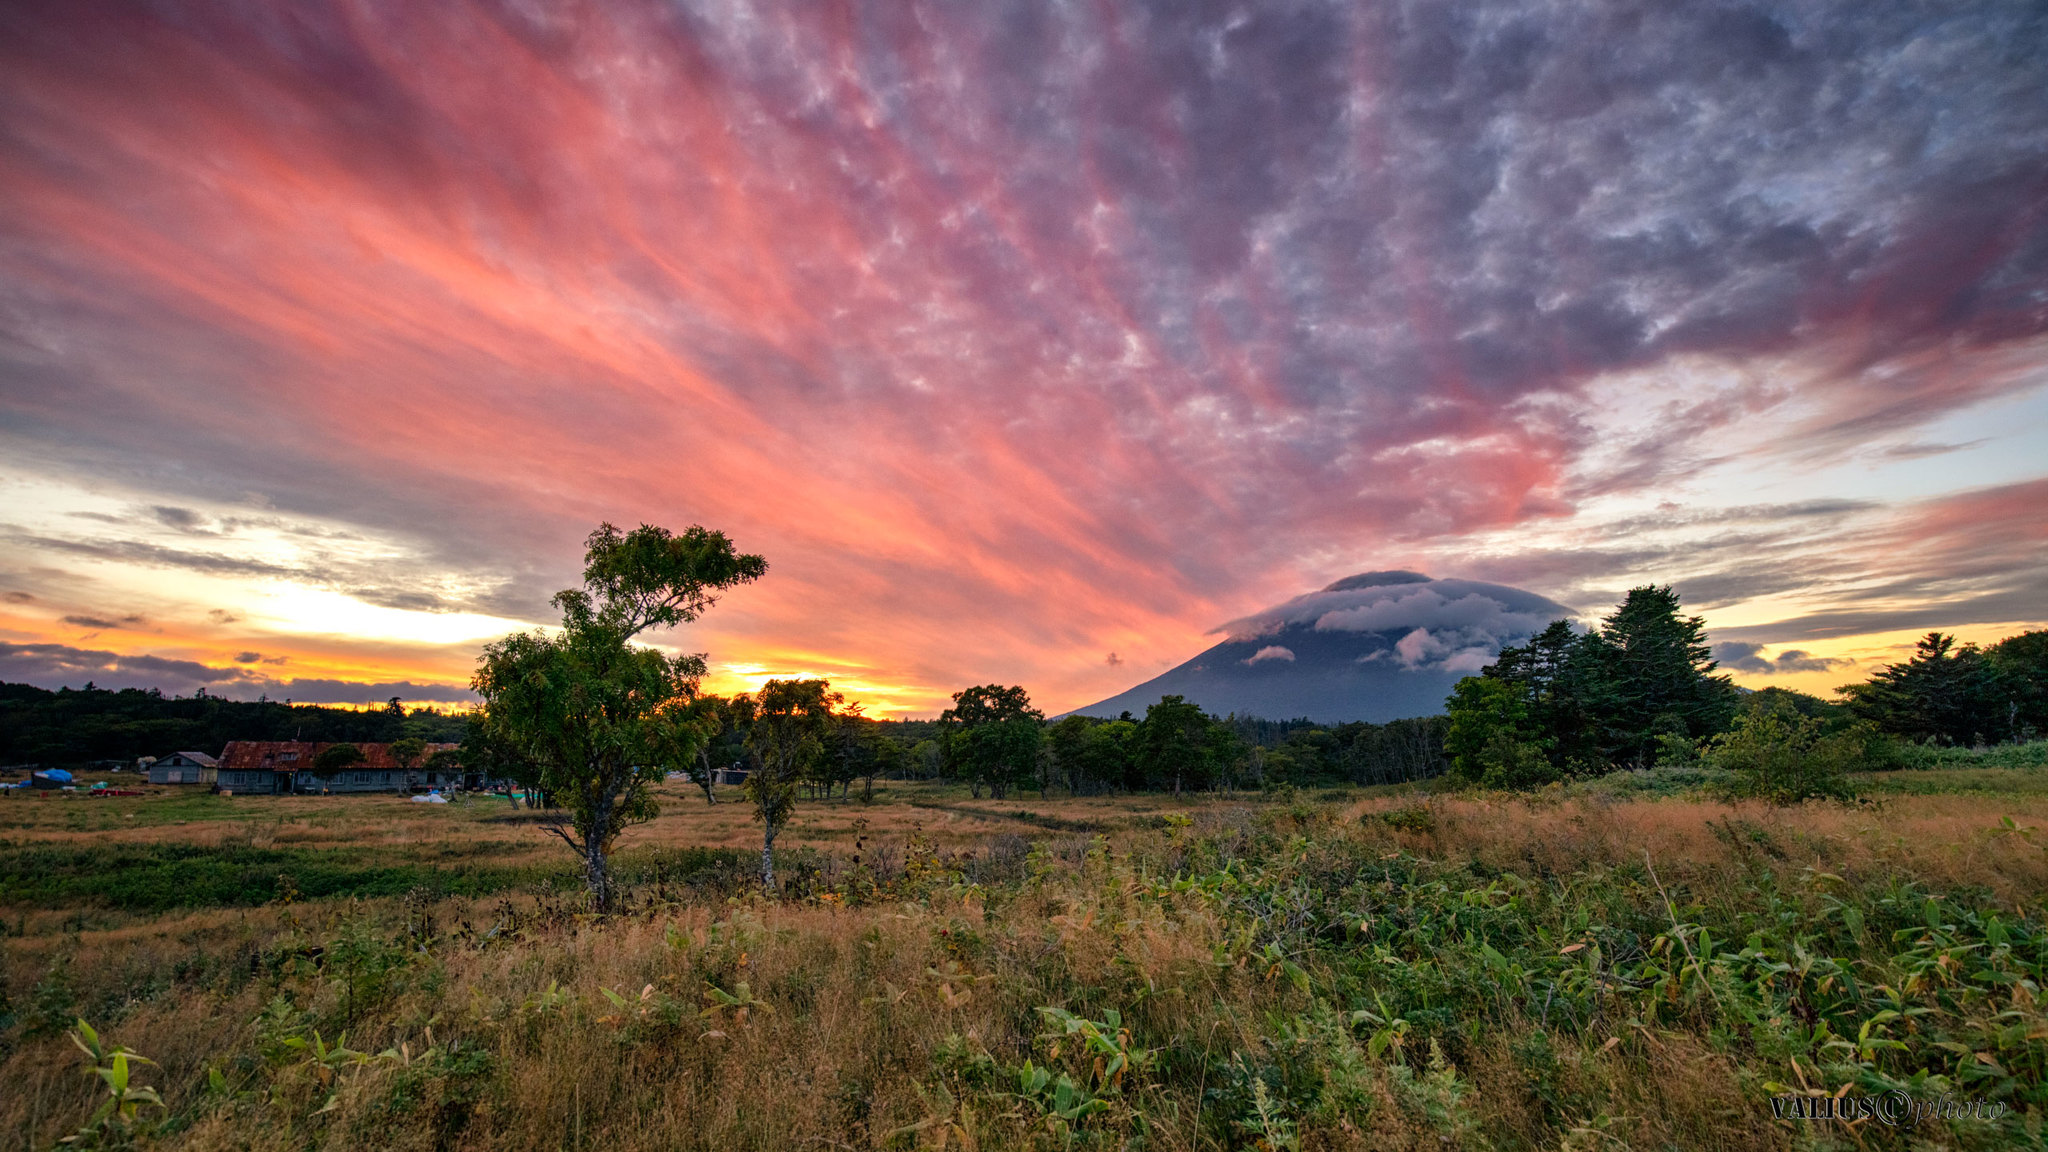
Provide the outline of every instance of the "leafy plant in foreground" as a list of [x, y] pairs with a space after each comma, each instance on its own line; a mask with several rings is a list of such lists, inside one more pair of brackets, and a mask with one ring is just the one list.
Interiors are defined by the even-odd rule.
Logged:
[[129, 1143], [145, 1129], [140, 1110], [146, 1106], [161, 1110], [166, 1107], [155, 1089], [133, 1084], [131, 1064], [151, 1064], [155, 1062], [122, 1046], [107, 1046], [93, 1028], [80, 1017], [69, 1034], [70, 1040], [93, 1062], [88, 1072], [98, 1076], [106, 1085], [107, 1097], [78, 1133], [64, 1139], [61, 1143], [82, 1148], [118, 1147]]

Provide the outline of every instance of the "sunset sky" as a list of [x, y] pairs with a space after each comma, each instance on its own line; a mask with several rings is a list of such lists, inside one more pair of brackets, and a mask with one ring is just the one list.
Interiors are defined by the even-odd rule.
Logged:
[[2048, 12], [2038, 2], [1944, 3], [965, 3], [92, 3], [0, 7], [0, 680], [327, 701], [460, 700], [482, 642], [554, 618], [546, 597], [577, 579], [583, 538], [599, 521], [722, 528], [771, 570], [662, 644], [707, 653], [719, 691], [782, 674], [823, 675], [879, 715], [930, 715], [969, 683], [1021, 683], [1051, 712], [1120, 692], [1216, 642], [1211, 629], [1356, 571], [1399, 568], [1523, 587], [1596, 617], [1634, 583], [1675, 583], [1743, 683], [1830, 691], [1938, 627], [1981, 641], [2048, 624]]

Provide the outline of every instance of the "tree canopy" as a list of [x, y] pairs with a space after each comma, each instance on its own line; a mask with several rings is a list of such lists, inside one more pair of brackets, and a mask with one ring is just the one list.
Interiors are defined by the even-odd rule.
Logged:
[[364, 710], [270, 701], [234, 701], [211, 695], [177, 697], [140, 689], [111, 690], [94, 687], [53, 691], [24, 684], [0, 684], [0, 763], [36, 763], [46, 766], [80, 765], [94, 760], [128, 760], [186, 749], [216, 753], [233, 740], [386, 743], [413, 736], [432, 743], [461, 740], [465, 722], [463, 715], [420, 706], [394, 715], [388, 707]]
[[486, 647], [472, 685], [484, 702], [477, 735], [481, 746], [509, 749], [514, 768], [530, 773], [543, 793], [566, 810], [564, 819], [548, 827], [584, 858], [587, 885], [598, 909], [610, 910], [616, 897], [607, 862], [617, 838], [629, 825], [651, 819], [658, 809], [651, 788], [671, 771], [686, 770], [713, 727], [697, 704], [697, 688], [706, 668], [702, 655], [669, 656], [631, 641], [643, 631], [691, 622], [716, 601], [715, 592], [759, 578], [767, 568], [762, 557], [739, 554], [725, 535], [695, 526], [679, 536], [649, 524], [625, 534], [607, 522], [587, 538], [584, 587], [560, 592], [552, 600], [564, 615], [558, 633], [518, 633]]
[[731, 705], [744, 725], [751, 764], [744, 790], [763, 829], [761, 876], [764, 887], [773, 887], [773, 844], [779, 832], [795, 812], [798, 786], [826, 755], [826, 744], [835, 724], [834, 709], [844, 701], [823, 679], [770, 680], [754, 696], [736, 696]]
[[365, 762], [366, 756], [354, 743], [336, 743], [321, 750], [313, 760], [313, 768], [318, 775], [327, 776]]
[[[1672, 736], [1694, 743], [1728, 728], [1738, 697], [1729, 677], [1716, 674], [1700, 616], [1683, 616], [1679, 595], [1667, 585], [1631, 588], [1623, 602], [1593, 631], [1581, 635], [1565, 620], [1555, 621], [1522, 646], [1507, 646], [1479, 677], [1460, 681], [1448, 703], [1450, 751], [1457, 773], [1476, 782], [1521, 781], [1521, 785], [1617, 768], [1652, 766]], [[1471, 684], [1473, 680], [1491, 681], [1500, 687]]]
[[967, 688], [953, 695], [954, 706], [940, 715], [950, 753], [963, 774], [972, 782], [977, 794], [984, 785], [998, 799], [1035, 777], [1039, 749], [1043, 741], [1043, 713], [1031, 706], [1028, 694], [1021, 686], [984, 685]]
[[2033, 738], [2048, 728], [2048, 630], [2012, 636], [1985, 650], [1973, 644], [1956, 645], [1954, 636], [1933, 631], [1921, 639], [1912, 658], [1883, 667], [1866, 682], [1842, 687], [1852, 712], [1886, 732], [1916, 741], [1966, 743]]

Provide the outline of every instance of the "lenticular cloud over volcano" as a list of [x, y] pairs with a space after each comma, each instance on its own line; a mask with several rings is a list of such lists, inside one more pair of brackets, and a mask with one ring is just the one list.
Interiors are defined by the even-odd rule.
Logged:
[[1478, 671], [1505, 646], [1527, 638], [1553, 620], [1574, 616], [1571, 610], [1540, 595], [1503, 585], [1458, 579], [1435, 579], [1410, 571], [1377, 571], [1353, 576], [1217, 628], [1227, 639], [1162, 676], [1077, 712], [1111, 718], [1127, 710], [1136, 716], [1166, 693], [1180, 695], [1215, 713], [1289, 719], [1304, 716], [1324, 722], [1374, 721], [1438, 713], [1455, 680]]
[[[1411, 571], [1363, 573], [1219, 628], [1233, 640], [1252, 640], [1304, 625], [1321, 632], [1401, 635], [1392, 648], [1402, 666], [1412, 668], [1435, 661], [1474, 669], [1513, 639], [1531, 635], [1550, 621], [1571, 613], [1557, 604], [1530, 593], [1498, 585], [1454, 579], [1434, 580]], [[1373, 659], [1385, 652], [1377, 649], [1361, 659]]]

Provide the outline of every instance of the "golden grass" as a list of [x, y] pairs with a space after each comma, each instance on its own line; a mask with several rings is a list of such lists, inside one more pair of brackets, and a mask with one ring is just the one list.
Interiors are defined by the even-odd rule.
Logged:
[[[1746, 901], [1757, 869], [1835, 874], [1851, 885], [1901, 875], [1938, 888], [1972, 886], [2031, 916], [2048, 890], [2048, 853], [2000, 823], [2040, 824], [2048, 797], [1931, 796], [1867, 807], [1362, 793], [1343, 803], [1171, 797], [979, 800], [935, 787], [890, 785], [875, 803], [807, 802], [785, 841], [846, 855], [857, 833], [899, 855], [914, 832], [949, 854], [986, 853], [1005, 836], [1041, 842], [1036, 877], [980, 888], [947, 882], [857, 908], [832, 900], [687, 900], [602, 923], [555, 908], [548, 899], [339, 902], [153, 915], [6, 908], [5, 989], [24, 1022], [60, 968], [80, 1010], [117, 1040], [161, 1062], [142, 1079], [163, 1088], [178, 1126], [157, 1141], [180, 1149], [771, 1149], [1068, 1146], [1055, 1126], [1014, 1097], [1015, 1070], [1029, 1058], [1086, 1080], [1090, 1063], [1042, 1041], [1041, 1005], [1097, 1017], [1114, 1007], [1161, 1056], [1150, 1072], [1133, 1072], [1113, 1111], [1088, 1123], [1159, 1149], [1279, 1146], [1213, 1115], [1238, 1054], [1287, 1063], [1274, 1021], [1307, 1019], [1342, 981], [1318, 967], [1313, 997], [1260, 957], [1227, 904], [1141, 894], [1197, 855], [1243, 856], [1298, 837], [1366, 861], [1405, 855], [1531, 877], [1561, 891], [1602, 883], [1650, 855], [1665, 883], [1705, 906]], [[1703, 1031], [1606, 1022], [1558, 1047], [1551, 1082], [1537, 1091], [1525, 1042], [1538, 1025], [1517, 1007], [1462, 1047], [1436, 1088], [1423, 1049], [1367, 1059], [1352, 1039], [1330, 1041], [1360, 1059], [1355, 1105], [1293, 1119], [1300, 1148], [1586, 1147], [1790, 1148], [1799, 1135], [1770, 1121], [1757, 1068]], [[398, 858], [455, 844], [500, 843], [536, 860], [565, 856], [497, 800], [435, 807], [364, 797], [235, 799], [210, 816], [89, 831], [68, 808], [122, 801], [34, 801], [0, 811], [11, 843], [79, 843], [96, 837], [384, 848]], [[0, 1112], [7, 1147], [48, 1148], [91, 1111], [94, 1085], [61, 1035], [25, 1036], [25, 1023], [6, 1034]], [[302, 1062], [263, 1059], [258, 1015], [276, 997], [362, 1051], [411, 1054], [343, 1070], [330, 1089]], [[628, 848], [759, 845], [745, 809], [678, 788]], [[351, 1020], [333, 946], [356, 926], [399, 941], [389, 992]], [[740, 1017], [707, 997], [744, 983], [772, 1006]], [[290, 957], [315, 942], [328, 946], [318, 969]], [[226, 1077], [229, 1093], [208, 1095], [209, 1069]], [[1426, 815], [1396, 824], [1381, 814], [1418, 808]], [[1087, 853], [1097, 828], [1113, 847]], [[433, 931], [401, 936], [425, 916]], [[192, 803], [172, 795], [136, 806]]]

